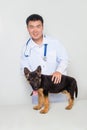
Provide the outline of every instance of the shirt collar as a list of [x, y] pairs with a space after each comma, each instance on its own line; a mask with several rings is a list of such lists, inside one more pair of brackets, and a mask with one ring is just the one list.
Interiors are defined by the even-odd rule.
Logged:
[[41, 45], [36, 44], [31, 38], [30, 43], [31, 47], [33, 47], [42, 46], [47, 43], [47, 39], [45, 35], [43, 37], [43, 41]]

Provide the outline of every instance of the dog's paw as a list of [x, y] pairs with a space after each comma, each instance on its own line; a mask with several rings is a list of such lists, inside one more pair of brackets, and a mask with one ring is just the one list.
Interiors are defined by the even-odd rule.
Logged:
[[41, 106], [37, 105], [38, 106], [34, 106], [33, 109], [36, 110], [40, 110], [41, 108]]
[[72, 109], [72, 106], [70, 105], [68, 106], [64, 109], [68, 110]]
[[48, 109], [43, 109], [39, 112], [42, 114], [46, 114], [48, 111]]

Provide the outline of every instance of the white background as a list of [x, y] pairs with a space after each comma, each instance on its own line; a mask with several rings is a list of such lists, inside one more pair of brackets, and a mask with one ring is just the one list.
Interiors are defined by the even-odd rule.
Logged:
[[0, 105], [11, 104], [27, 104], [31, 102], [30, 93], [29, 87], [25, 79], [22, 75], [20, 71], [20, 61], [21, 49], [22, 47], [25, 43], [28, 38], [28, 33], [26, 27], [25, 21], [28, 16], [33, 13], [38, 13], [43, 16], [45, 23], [44, 27], [45, 26], [44, 30], [45, 34], [58, 38], [64, 45], [67, 50], [69, 57], [70, 61], [69, 62], [68, 74], [75, 77], [77, 79], [79, 91], [79, 95], [78, 99], [87, 99], [87, 57], [86, 59], [87, 53], [87, 1], [85, 0], [43, 0], [45, 1], [37, 0], [6, 0], [0, 0]]

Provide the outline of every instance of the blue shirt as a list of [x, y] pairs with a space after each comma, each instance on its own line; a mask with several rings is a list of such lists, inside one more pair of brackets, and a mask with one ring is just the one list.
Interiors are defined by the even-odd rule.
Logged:
[[[22, 51], [21, 60], [21, 65], [22, 71], [24, 67], [28, 67], [30, 71], [34, 71], [37, 67], [37, 66], [41, 65], [42, 70], [42, 74], [47, 74], [47, 75], [51, 74], [56, 71], [58, 71], [62, 73], [62, 74], [66, 74], [67, 73], [68, 59], [67, 53], [64, 47], [63, 46], [58, 40], [50, 38], [51, 37], [46, 36], [44, 37], [43, 38], [43, 43], [40, 45], [36, 44], [31, 38], [29, 42], [26, 47], [26, 44], [25, 44]], [[44, 59], [44, 44], [47, 44], [46, 61]], [[28, 55], [26, 58], [25, 54]]]

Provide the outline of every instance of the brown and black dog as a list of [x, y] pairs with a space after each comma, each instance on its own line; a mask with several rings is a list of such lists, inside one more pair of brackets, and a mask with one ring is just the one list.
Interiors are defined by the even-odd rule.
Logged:
[[61, 82], [57, 84], [54, 84], [53, 80], [52, 82], [52, 75], [45, 75], [41, 74], [41, 66], [38, 66], [36, 70], [32, 72], [29, 71], [29, 69], [25, 67], [24, 69], [24, 73], [26, 77], [29, 82], [29, 83], [32, 87], [33, 90], [37, 90], [38, 92], [38, 105], [34, 106], [33, 109], [38, 110], [42, 108], [43, 107], [44, 107], [40, 112], [40, 113], [44, 113], [44, 114], [48, 112], [49, 110], [49, 103], [48, 94], [51, 93], [59, 93], [61, 92], [67, 94], [68, 98], [68, 103], [69, 101], [68, 107], [67, 105], [66, 109], [71, 109], [73, 105], [74, 101], [74, 94], [75, 92], [75, 97], [77, 97], [78, 92], [77, 83], [75, 79], [71, 77], [63, 75], [62, 74]]

